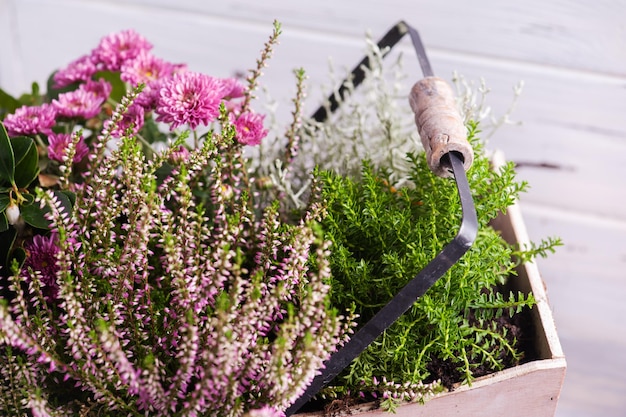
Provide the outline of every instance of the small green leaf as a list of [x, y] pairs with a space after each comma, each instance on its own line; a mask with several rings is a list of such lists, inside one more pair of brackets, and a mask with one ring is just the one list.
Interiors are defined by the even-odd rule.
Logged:
[[11, 138], [11, 143], [13, 148], [15, 165], [14, 176], [15, 185], [20, 188], [26, 188], [36, 179], [39, 172], [38, 164], [39, 162], [37, 148], [33, 139], [28, 137], [20, 136], [22, 137]]
[[37, 97], [40, 95], [40, 88], [38, 83], [37, 82], [33, 82], [31, 85], [32, 96]]
[[10, 185], [14, 183], [15, 163], [13, 149], [4, 125], [0, 122], [0, 182], [5, 182]]

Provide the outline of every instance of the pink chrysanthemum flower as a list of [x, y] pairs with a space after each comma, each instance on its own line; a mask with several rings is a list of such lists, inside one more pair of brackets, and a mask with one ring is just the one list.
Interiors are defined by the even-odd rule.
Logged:
[[89, 92], [93, 93], [104, 101], [108, 99], [111, 93], [112, 89], [111, 84], [107, 81], [101, 78], [97, 81], [89, 80], [83, 84], [80, 85], [79, 89]]
[[97, 65], [101, 65], [105, 69], [115, 71], [119, 71], [124, 63], [137, 57], [143, 51], [148, 51], [152, 48], [152, 44], [148, 42], [145, 38], [131, 29], [111, 34], [103, 38], [98, 45], [92, 52], [92, 58]]
[[204, 74], [193, 72], [175, 73], [170, 79], [165, 80], [159, 91], [158, 103], [156, 107], [157, 121], [169, 123], [171, 129], [187, 124], [192, 130], [201, 124], [207, 125], [216, 119], [219, 113], [219, 106], [222, 96], [222, 85], [219, 80]]
[[144, 121], [144, 108], [139, 104], [133, 103], [126, 111], [123, 115], [121, 120], [118, 124], [115, 129], [112, 130], [111, 135], [114, 137], [121, 137], [126, 135], [128, 130], [131, 129], [131, 135], [135, 135], [143, 127]]
[[264, 129], [263, 122], [265, 115], [261, 115], [253, 112], [246, 112], [237, 116], [231, 112], [229, 115], [230, 122], [235, 126], [236, 134], [235, 135], [237, 142], [243, 145], [250, 145], [252, 146], [260, 144], [261, 140], [268, 134], [268, 130]]
[[[48, 136], [48, 158], [54, 160], [62, 162], [67, 150], [69, 144], [74, 140], [71, 134], [58, 133], [58, 134], [53, 133]], [[89, 152], [89, 147], [85, 144], [83, 136], [81, 136], [76, 146], [73, 162], [76, 163], [80, 162]]]
[[59, 250], [57, 243], [58, 235], [52, 232], [48, 237], [39, 235], [34, 236], [31, 242], [25, 245], [27, 256], [23, 265], [23, 270], [31, 269], [38, 272], [41, 280], [40, 285], [45, 298], [49, 301], [57, 299], [59, 287], [56, 281], [56, 276], [59, 269], [57, 261], [57, 254]]
[[39, 133], [48, 134], [52, 132], [51, 128], [55, 125], [56, 112], [52, 105], [46, 104], [40, 106], [23, 106], [19, 108], [12, 114], [8, 114], [5, 118], [3, 122], [9, 136], [30, 135], [34, 135]]
[[53, 77], [55, 88], [62, 88], [72, 84], [72, 83], [89, 80], [98, 71], [90, 55], [85, 55], [70, 63], [67, 67], [56, 72]]
[[72, 118], [75, 117], [81, 117], [87, 119], [94, 117], [100, 112], [100, 107], [104, 100], [95, 93], [80, 88], [71, 92], [60, 94], [58, 98], [52, 101], [52, 104], [58, 115]]
[[134, 101], [144, 107], [144, 109], [150, 111], [155, 109], [159, 101], [160, 90], [164, 83], [174, 75], [180, 73], [188, 71], [186, 65], [182, 64], [173, 64], [171, 67], [172, 72], [166, 76], [152, 81], [147, 82], [142, 91]]
[[146, 84], [140, 94], [135, 99], [134, 103], [142, 106], [145, 110], [150, 111], [155, 109], [158, 103], [159, 99], [159, 93], [163, 80], [156, 80]]
[[120, 78], [124, 81], [134, 85], [141, 83], [147, 84], [152, 81], [158, 80], [172, 75], [176, 67], [172, 64], [152, 55], [147, 51], [141, 51], [134, 59], [126, 61], [121, 67], [121, 71]]
[[244, 85], [236, 78], [226, 78], [221, 80], [223, 87], [223, 98], [227, 100], [237, 98], [243, 97], [245, 89]]

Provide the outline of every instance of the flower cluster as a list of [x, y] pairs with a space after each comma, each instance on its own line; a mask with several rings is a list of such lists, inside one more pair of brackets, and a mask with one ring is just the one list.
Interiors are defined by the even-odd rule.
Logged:
[[[13, 263], [1, 266], [3, 298], [0, 303], [0, 408], [6, 415], [114, 415], [189, 416], [218, 415], [278, 416], [293, 403], [344, 338], [350, 323], [328, 305], [329, 249], [316, 225], [324, 209], [314, 201], [301, 219], [284, 223], [279, 203], [257, 199], [254, 178], [250, 178], [242, 147], [259, 145], [268, 132], [263, 126], [264, 116], [250, 111], [250, 86], [232, 78], [222, 79], [195, 72], [151, 55], [151, 43], [132, 30], [106, 36], [94, 50], [52, 75], [56, 89], [5, 116], [0, 145], [15, 149], [4, 178], [8, 206], [2, 214], [13, 225], [0, 231], [16, 240], [9, 255]], [[279, 33], [278, 25], [262, 53], [267, 57]], [[184, 129], [190, 129], [194, 141], [190, 144]], [[116, 90], [121, 84], [127, 92], [121, 97]]]
[[[285, 133], [268, 140], [263, 115], [252, 111], [253, 91], [281, 31], [278, 23], [246, 80], [210, 76], [152, 55], [152, 44], [131, 29], [104, 37], [93, 50], [51, 75], [49, 91], [40, 96], [38, 88], [16, 100], [0, 90], [0, 243], [0, 414], [46, 416], [217, 416], [284, 417], [333, 353], [362, 325], [451, 240], [460, 209], [453, 183], [433, 177], [422, 154], [417, 153], [413, 119], [395, 81], [389, 84], [382, 73], [382, 52], [371, 41], [365, 94], [323, 122], [302, 117], [305, 71], [295, 70], [297, 91], [292, 121]], [[506, 320], [534, 303], [532, 294], [499, 293], [516, 263], [553, 249], [558, 239], [522, 251], [508, 244], [488, 223], [526, 188], [514, 178], [512, 163], [496, 173], [476, 137], [477, 124], [468, 120], [469, 138], [477, 153], [468, 183], [474, 192], [481, 231], [471, 251], [319, 394], [340, 399], [343, 405], [368, 400], [392, 411], [400, 401], [422, 401], [462, 380], [518, 363], [517, 331], [508, 331]], [[350, 77], [342, 85], [352, 92]]]
[[[58, 71], [52, 77], [54, 86], [59, 92], [50, 102], [37, 105], [24, 105], [5, 118], [4, 124], [9, 136], [28, 135], [42, 135], [47, 137], [54, 132], [68, 134], [78, 124], [94, 127], [94, 121], [84, 122], [99, 116], [107, 118], [111, 104], [122, 96], [112, 97], [113, 83], [121, 81], [130, 86], [143, 85], [143, 90], [111, 134], [116, 137], [122, 137], [129, 128], [136, 135], [143, 127], [146, 118], [154, 114], [156, 121], [167, 123], [171, 129], [186, 127], [194, 130], [199, 126], [208, 126], [218, 119], [220, 103], [225, 102], [237, 131], [236, 139], [245, 145], [258, 145], [268, 132], [263, 127], [263, 116], [255, 113], [242, 103], [245, 91], [244, 85], [234, 78], [219, 78], [188, 70], [185, 65], [172, 63], [151, 54], [152, 45], [142, 36], [131, 29], [106, 36], [90, 54], [82, 56]], [[61, 154], [56, 140], [55, 157]]]

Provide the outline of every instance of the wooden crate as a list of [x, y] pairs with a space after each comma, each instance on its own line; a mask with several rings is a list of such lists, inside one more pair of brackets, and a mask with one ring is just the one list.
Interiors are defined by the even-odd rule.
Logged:
[[[520, 265], [517, 269], [518, 277], [512, 280], [510, 286], [513, 291], [532, 292], [537, 302], [530, 312], [530, 316], [533, 322], [534, 343], [537, 359], [508, 369], [475, 379], [471, 386], [461, 385], [453, 391], [440, 394], [428, 400], [425, 404], [411, 403], [400, 405], [394, 415], [375, 408], [375, 404], [364, 404], [352, 409], [350, 415], [354, 416], [435, 417], [462, 416], [501, 417], [543, 417], [554, 416], [566, 371], [566, 361], [560, 343], [546, 293], [546, 289], [536, 264], [531, 262]], [[522, 245], [527, 244], [529, 240], [519, 205], [514, 203], [506, 213], [494, 220], [493, 225], [509, 243], [516, 242]], [[501, 157], [496, 155], [494, 165], [500, 165]], [[307, 413], [300, 416], [318, 416], [322, 413]]]

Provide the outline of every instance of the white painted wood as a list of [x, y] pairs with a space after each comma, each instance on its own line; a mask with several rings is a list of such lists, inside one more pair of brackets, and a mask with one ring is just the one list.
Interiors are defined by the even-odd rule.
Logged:
[[520, 205], [532, 240], [549, 235], [561, 236], [566, 244], [548, 259], [539, 259], [537, 263], [547, 286], [548, 293], [559, 335], [568, 364], [568, 368], [556, 417], [580, 417], [599, 416], [622, 417], [626, 408], [626, 379], [623, 374], [626, 367], [626, 341], [623, 318], [626, 313], [624, 301], [626, 294], [625, 272], [626, 264], [626, 224], [605, 218], [585, 216], [575, 213], [549, 209], [532, 204]]
[[[626, 180], [626, 172], [618, 168], [626, 151], [626, 81], [618, 78], [544, 68], [540, 66], [474, 56], [470, 57], [434, 50], [431, 56], [435, 70], [448, 79], [455, 69], [470, 79], [485, 78], [492, 89], [489, 101], [495, 109], [506, 109], [512, 97], [512, 86], [522, 79], [526, 82], [526, 89], [513, 116], [523, 121], [523, 127], [503, 129], [493, 140], [493, 146], [503, 149], [512, 160], [535, 164], [547, 163], [562, 166], [559, 170], [524, 168], [519, 172], [534, 185], [525, 200], [566, 209], [574, 209], [626, 220], [626, 211], [622, 209], [626, 194], [621, 186]], [[18, 19], [29, 23], [28, 30], [22, 30], [19, 45], [22, 57], [25, 79], [37, 79], [43, 83], [49, 72], [91, 49], [104, 34], [133, 26], [155, 44], [155, 53], [176, 62], [187, 62], [192, 69], [222, 76], [249, 69], [271, 29], [271, 24], [246, 21], [235, 21], [167, 9], [148, 9], [144, 6], [137, 6], [121, 16], [119, 4], [72, 2], [61, 8], [55, 3], [28, 0], [19, 3]], [[280, 102], [287, 103], [293, 91], [291, 70], [298, 65], [306, 68], [310, 76], [309, 85], [315, 86], [327, 82], [327, 57], [331, 54], [338, 67], [351, 67], [362, 57], [364, 40], [345, 36], [328, 36], [285, 25], [285, 33], [263, 81]], [[407, 43], [404, 48], [408, 70], [420, 77], [417, 63]], [[52, 36], [45, 35], [58, 26], [73, 27], [74, 31], [62, 31]], [[320, 101], [314, 89], [311, 93], [310, 108]], [[163, 27], [176, 27], [176, 37], [169, 31], [163, 31]], [[597, 148], [597, 152], [589, 152], [590, 142]], [[86, 19], [92, 15], [100, 16], [98, 20]], [[26, 53], [26, 51], [48, 51], [48, 53]], [[287, 114], [288, 108], [284, 107], [282, 113]]]
[[[565, 359], [559, 359], [536, 361], [499, 372], [493, 375], [476, 379], [471, 386], [462, 386], [451, 392], [444, 393], [421, 404], [417, 403], [400, 405], [392, 415], [399, 417], [445, 417], [456, 416], [507, 417], [553, 417], [559, 393], [550, 389], [559, 387], [563, 380], [565, 369]], [[376, 408], [373, 403], [356, 408], [346, 415], [364, 417], [389, 417], [389, 413]], [[322, 413], [305, 413], [301, 417], [320, 417]]]
[[180, 0], [174, 3], [168, 0], [131, 0], [135, 4], [151, 5], [232, 19], [266, 23], [269, 18], [276, 18], [288, 25], [314, 31], [360, 37], [367, 28], [379, 34], [402, 18], [419, 29], [431, 47], [483, 56], [494, 56], [555, 66], [573, 68], [617, 75], [626, 75], [626, 28], [623, 24], [623, 18], [626, 14], [626, 3], [619, 1], [549, 1], [533, 0], [521, 2], [504, 2], [497, 0], [483, 0], [468, 2], [449, 0], [433, 2], [428, 0], [350, 1], [319, 0], [314, 2], [292, 2], [281, 0], [262, 1], [248, 0], [209, 2], [194, 0]]
[[[537, 302], [531, 313], [535, 322], [536, 341], [535, 345], [541, 358], [551, 359], [565, 357], [560, 343], [551, 309], [549, 303], [545, 286], [536, 262], [532, 261], [524, 264], [517, 268], [517, 276], [510, 279], [510, 285], [516, 290], [520, 290], [526, 293], [532, 293]], [[523, 248], [530, 247], [531, 240], [523, 218], [519, 202], [509, 207], [506, 213], [501, 215], [492, 222], [493, 227], [499, 230], [503, 238], [511, 244], [516, 244]], [[503, 152], [496, 152], [493, 156], [494, 169], [498, 170], [506, 163]]]
[[18, 46], [15, 13], [15, 6], [13, 0], [0, 0], [0, 45], [2, 45], [0, 51], [0, 85], [3, 89], [16, 91], [17, 87], [23, 88], [26, 83], [16, 77], [20, 71], [21, 63], [17, 56], [17, 50]]

